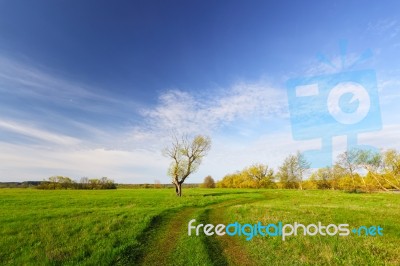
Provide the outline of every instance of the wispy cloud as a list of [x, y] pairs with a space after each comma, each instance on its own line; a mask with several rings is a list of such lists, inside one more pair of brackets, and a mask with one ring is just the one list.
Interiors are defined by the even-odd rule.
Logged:
[[258, 83], [240, 83], [228, 89], [222, 89], [211, 94], [205, 97], [201, 97], [179, 90], [169, 90], [160, 95], [158, 105], [153, 108], [147, 108], [142, 110], [142, 114], [145, 122], [144, 128], [152, 132], [167, 132], [173, 130], [180, 132], [192, 133], [201, 132], [209, 133], [227, 124], [239, 119], [248, 119], [261, 118], [266, 119], [274, 117], [287, 117], [287, 107], [286, 94], [284, 90], [275, 88], [266, 83], [260, 82]]
[[378, 81], [378, 87], [380, 91], [381, 95], [381, 104], [384, 105], [392, 103], [397, 103], [398, 100], [400, 96], [400, 69], [392, 69], [388, 70], [384, 70], [377, 73]]
[[398, 36], [400, 33], [400, 24], [398, 20], [393, 18], [387, 18], [385, 19], [384, 19], [369, 23], [367, 28], [367, 32], [378, 35], [382, 38], [386, 39], [387, 40], [391, 40]]
[[372, 145], [378, 148], [387, 149], [400, 149], [400, 140], [398, 136], [400, 135], [400, 125], [398, 124], [386, 124], [385, 126], [384, 124], [382, 130], [377, 131], [373, 132], [360, 134], [359, 138], [359, 142], [362, 144]]
[[71, 145], [75, 145], [79, 144], [79, 140], [75, 138], [59, 134], [57, 134], [37, 128], [14, 122], [5, 121], [0, 119], [0, 128], [15, 133], [41, 140], [43, 141], [65, 146]]
[[118, 106], [120, 109], [124, 108], [131, 109], [136, 107], [134, 102], [126, 99], [119, 99], [100, 88], [91, 88], [90, 86], [56, 76], [48, 71], [39, 66], [34, 66], [11, 59], [0, 55], [0, 92], [4, 95], [12, 95], [19, 98], [23, 98], [43, 103], [51, 103], [71, 109], [78, 109], [91, 112], [102, 113], [110, 113], [117, 108], [109, 108]]
[[133, 100], [121, 98], [102, 89], [60, 77], [42, 67], [19, 61], [0, 55], [0, 104], [1, 120], [0, 130], [10, 131], [44, 142], [62, 145], [74, 143], [79, 139], [81, 143], [85, 141], [91, 143], [101, 140], [105, 142], [110, 139], [110, 135], [119, 130], [121, 126], [120, 121], [127, 121], [129, 116], [134, 116], [138, 105]]

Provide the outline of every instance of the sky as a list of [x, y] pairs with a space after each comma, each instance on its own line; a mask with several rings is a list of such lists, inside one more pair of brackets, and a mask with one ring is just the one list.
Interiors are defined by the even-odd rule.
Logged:
[[[46, 1], [0, 0], [0, 181], [42, 180], [54, 175], [68, 176], [78, 181], [82, 177], [98, 178], [106, 176], [120, 183], [170, 183], [167, 171], [170, 161], [162, 155], [162, 149], [170, 144], [172, 132], [191, 135], [202, 134], [212, 137], [212, 148], [196, 173], [189, 177], [188, 182], [200, 182], [209, 174], [217, 180], [254, 163], [265, 163], [276, 170], [288, 154], [323, 147], [323, 138], [332, 142], [332, 157], [345, 150], [350, 134], [359, 143], [383, 149], [400, 149], [400, 107], [397, 103], [400, 99], [400, 3], [393, 1], [367, 3], [363, 1], [235, 1]], [[328, 86], [312, 101], [296, 105], [297, 94], [290, 94], [290, 81], [307, 82], [339, 81], [347, 71], [349, 81], [358, 81], [368, 92], [353, 99], [346, 86], [343, 92]], [[366, 118], [336, 132], [337, 120], [316, 119], [315, 105], [322, 102], [321, 110], [332, 112], [335, 98], [341, 107], [348, 107], [342, 115], [351, 114], [367, 100], [372, 111], [366, 111]], [[299, 136], [295, 124], [301, 129], [308, 129]], [[347, 91], [347, 95], [336, 97], [334, 91], [339, 94]], [[303, 123], [306, 116], [312, 127]], [[373, 77], [370, 85], [366, 77]]]

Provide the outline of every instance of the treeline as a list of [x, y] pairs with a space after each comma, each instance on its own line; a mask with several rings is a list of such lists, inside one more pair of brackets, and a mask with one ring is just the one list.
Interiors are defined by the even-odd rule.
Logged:
[[41, 183], [43, 181], [24, 181], [22, 182], [0, 182], [0, 188], [28, 188], [35, 187]]
[[[148, 183], [142, 184], [118, 184], [117, 187], [119, 189], [144, 189], [142, 188], [148, 189], [155, 188], [157, 189], [166, 188], [170, 189], [175, 187], [174, 186], [173, 184], [162, 184], [158, 182], [156, 182], [153, 184]], [[196, 188], [200, 186], [200, 184], [194, 183], [185, 183], [181, 185], [184, 188]]]
[[300, 153], [289, 155], [279, 167], [276, 172], [265, 164], [255, 164], [240, 171], [235, 173], [226, 175], [222, 180], [217, 183], [217, 187], [224, 188], [277, 188], [300, 189], [332, 189], [352, 191], [400, 190], [400, 153], [393, 149], [380, 152], [362, 149], [354, 149], [338, 155], [336, 161], [333, 166], [329, 167], [321, 168], [311, 172], [310, 165]]
[[39, 189], [53, 190], [58, 189], [116, 189], [117, 187], [113, 180], [108, 179], [107, 177], [103, 177], [100, 179], [90, 179], [86, 177], [81, 178], [79, 182], [75, 182], [75, 181], [68, 177], [60, 176], [53, 176], [42, 182], [36, 187]]

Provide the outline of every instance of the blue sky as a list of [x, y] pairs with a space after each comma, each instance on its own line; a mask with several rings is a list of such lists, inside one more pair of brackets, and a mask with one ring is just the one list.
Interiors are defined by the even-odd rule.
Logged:
[[[291, 78], [333, 74], [342, 71], [367, 49], [372, 50], [372, 57], [356, 65], [353, 70], [372, 69], [376, 72], [383, 130], [360, 134], [359, 142], [382, 148], [400, 148], [399, 101], [400, 69], [400, 4], [391, 0], [384, 4], [359, 1], [305, 1], [301, 3], [290, 1], [174, 1], [0, 1], [0, 181], [41, 180], [53, 175], [63, 175], [78, 179], [83, 176], [96, 177], [107, 176], [119, 182], [130, 183], [153, 183], [156, 178], [165, 183], [169, 182], [166, 172], [169, 161], [161, 155], [162, 148], [167, 145], [171, 130], [193, 134], [202, 133], [212, 136], [213, 148], [197, 173], [190, 178], [190, 182], [200, 182], [208, 173], [217, 179], [255, 162], [266, 163], [276, 168], [289, 153], [318, 147], [318, 140], [296, 141], [292, 137], [286, 83]], [[347, 40], [346, 65], [341, 69], [340, 40]], [[333, 141], [338, 153], [345, 146], [346, 136], [336, 136]], [[317, 58], [320, 52], [339, 68], [329, 67]]]

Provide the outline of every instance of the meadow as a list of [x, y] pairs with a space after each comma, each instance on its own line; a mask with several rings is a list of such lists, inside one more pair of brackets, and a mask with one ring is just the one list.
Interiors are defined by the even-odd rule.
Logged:
[[[229, 265], [400, 265], [400, 194], [386, 193], [347, 193], [342, 191], [322, 190], [210, 189], [191, 188], [184, 190], [181, 198], [175, 196], [175, 191], [171, 189], [66, 190], [8, 189], [0, 189], [0, 265]], [[242, 236], [188, 236], [188, 222], [195, 218], [197, 223], [227, 224], [237, 221], [241, 223], [292, 223], [297, 222], [305, 224], [317, 223], [330, 224], [348, 223], [351, 227], [379, 225], [383, 228], [383, 236], [350, 235], [346, 236], [307, 236], [301, 235], [289, 237], [284, 241], [279, 237], [263, 237], [259, 235], [248, 241]]]

